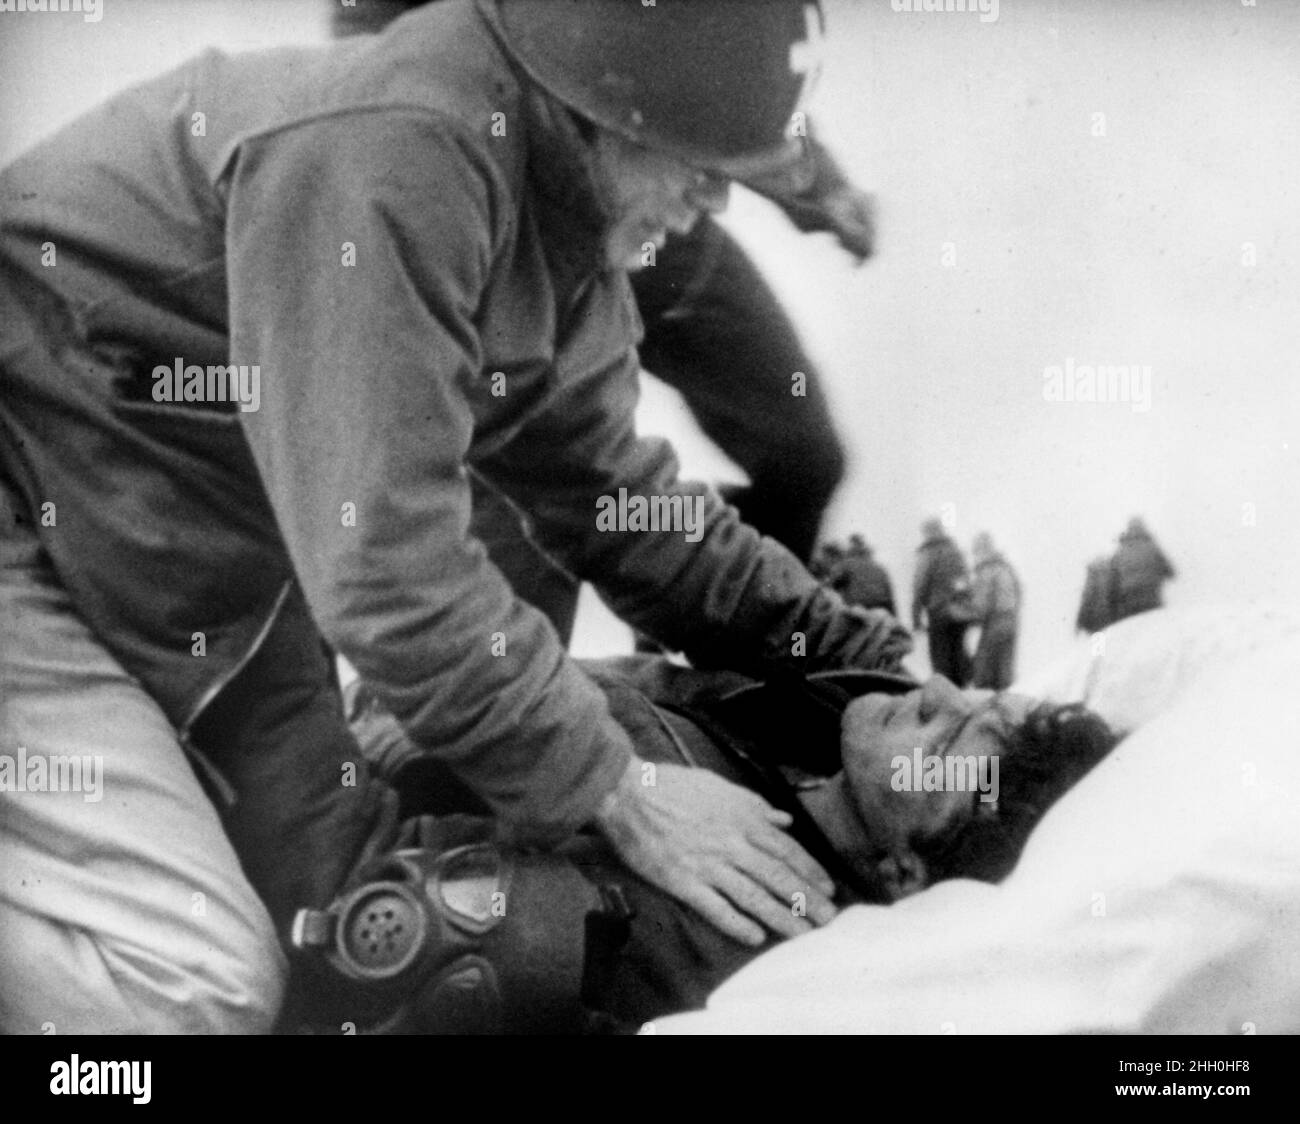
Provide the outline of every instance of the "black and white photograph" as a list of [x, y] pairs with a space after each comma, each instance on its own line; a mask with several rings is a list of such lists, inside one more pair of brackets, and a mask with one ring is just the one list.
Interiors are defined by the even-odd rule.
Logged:
[[149, 1104], [190, 1054], [151, 1055], [136, 1036], [273, 1036], [306, 1059], [319, 1037], [741, 1035], [1035, 1037], [1059, 1072], [1092, 1082], [1100, 1101], [1251, 1097], [1258, 1039], [1300, 1032], [1300, 2], [1250, 0], [0, 0], [0, 1032], [47, 1038], [34, 1089]]

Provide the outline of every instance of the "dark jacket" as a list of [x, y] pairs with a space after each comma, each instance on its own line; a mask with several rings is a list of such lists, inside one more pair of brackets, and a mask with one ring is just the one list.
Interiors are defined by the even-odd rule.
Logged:
[[829, 577], [829, 585], [850, 604], [870, 609], [881, 609], [893, 614], [897, 614], [891, 581], [886, 570], [868, 553], [850, 553], [834, 567]]
[[1090, 562], [1087, 567], [1085, 582], [1076, 619], [1076, 629], [1087, 632], [1097, 632], [1107, 627], [1117, 619], [1116, 614], [1113, 565], [1110, 557], [1101, 557]]
[[1015, 632], [1017, 626], [1021, 604], [1021, 586], [1015, 571], [1000, 553], [994, 552], [977, 563], [973, 574], [972, 599], [976, 621], [986, 630]]
[[[596, 581], [620, 615], [709, 665], [894, 666], [910, 645], [893, 620], [853, 613], [709, 495], [701, 542], [676, 534], [596, 533], [597, 497], [701, 492], [678, 483], [670, 449], [635, 436], [637, 321], [625, 276], [600, 266], [597, 220], [560, 120], [513, 68], [484, 18], [471, 4], [449, 0], [412, 14], [380, 38], [230, 57], [215, 51], [106, 103], [0, 172], [0, 465], [26, 497], [34, 520], [53, 502], [56, 522], [38, 529], [75, 606], [183, 733], [265, 640], [283, 606], [302, 600], [327, 644], [348, 658], [424, 750], [443, 756], [499, 814], [543, 836], [584, 823], [625, 766], [632, 748], [597, 690], [565, 655], [544, 617], [519, 601], [468, 533], [470, 464], [534, 516], [540, 542], [573, 573]], [[153, 369], [175, 363], [259, 366], [260, 409], [153, 401]]]
[[1162, 603], [1162, 588], [1164, 581], [1176, 575], [1174, 569], [1149, 532], [1140, 527], [1130, 527], [1120, 537], [1119, 544], [1112, 561], [1117, 620], [1159, 607]]
[[[920, 615], [923, 608], [931, 625], [956, 620], [970, 620], [970, 575], [963, 555], [956, 543], [946, 534], [940, 533], [929, 536], [918, 550], [913, 586], [912, 611], [914, 625], [920, 628]], [[966, 614], [957, 612], [957, 606], [965, 606]]]

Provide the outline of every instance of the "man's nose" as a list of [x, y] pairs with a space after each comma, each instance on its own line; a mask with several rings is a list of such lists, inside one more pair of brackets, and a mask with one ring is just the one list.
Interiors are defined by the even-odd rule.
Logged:
[[700, 173], [698, 179], [686, 191], [684, 197], [687, 203], [701, 211], [712, 214], [720, 213], [726, 209], [729, 197], [730, 179], [708, 173]]
[[922, 722], [930, 721], [942, 715], [957, 716], [965, 716], [973, 709], [963, 692], [943, 676], [934, 675], [922, 685], [920, 701], [919, 716]]

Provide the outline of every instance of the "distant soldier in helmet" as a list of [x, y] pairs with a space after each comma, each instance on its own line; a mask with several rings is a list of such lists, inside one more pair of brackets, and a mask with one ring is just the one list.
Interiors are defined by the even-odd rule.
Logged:
[[[481, 478], [528, 513], [537, 542], [572, 574], [593, 581], [622, 617], [702, 665], [765, 674], [846, 666], [895, 669], [911, 643], [892, 617], [847, 606], [708, 491], [679, 483], [670, 447], [635, 435], [638, 321], [625, 271], [725, 202], [729, 180], [789, 174], [807, 155], [789, 129], [805, 88], [810, 5], [784, 0], [738, 5], [450, 0], [410, 13], [380, 37], [233, 56], [214, 51], [108, 101], [0, 171], [0, 383], [0, 613], [6, 621], [0, 739], [32, 758], [102, 760], [103, 801], [66, 793], [0, 791], [0, 861], [13, 876], [0, 891], [0, 1030], [263, 1031], [276, 1022], [288, 973], [282, 945], [295, 908], [330, 902], [362, 858], [390, 846], [396, 832], [393, 793], [370, 776], [342, 714], [328, 653], [343, 654], [423, 753], [440, 758], [492, 813], [503, 836], [543, 848], [586, 824], [604, 835], [627, 866], [743, 942], [799, 932], [832, 916], [827, 875], [785, 831], [791, 817], [720, 777], [640, 761], [597, 687], [567, 656], [547, 618], [518, 598], [470, 530], [471, 478]], [[617, 495], [701, 513], [697, 526], [601, 529], [596, 514]]]
[[1175, 570], [1140, 517], [1133, 517], [1119, 538], [1119, 543], [1111, 562], [1116, 621], [1163, 606], [1162, 590], [1165, 581], [1175, 576]]
[[893, 614], [897, 614], [892, 584], [888, 573], [873, 556], [873, 551], [861, 534], [853, 533], [849, 538], [847, 550], [835, 564], [829, 577], [829, 585], [849, 603], [872, 609], [881, 609]]
[[987, 532], [980, 532], [971, 546], [975, 564], [972, 588], [975, 622], [980, 627], [980, 635], [973, 661], [972, 686], [1002, 691], [1014, 681], [1015, 656], [1022, 598], [1020, 581], [1014, 569], [998, 549]]
[[912, 616], [914, 629], [928, 631], [928, 648], [932, 669], [960, 687], [968, 685], [971, 674], [971, 661], [965, 647], [965, 634], [975, 619], [969, 570], [960, 548], [949, 535], [938, 518], [929, 518], [922, 523], [923, 540], [917, 552], [913, 581]]

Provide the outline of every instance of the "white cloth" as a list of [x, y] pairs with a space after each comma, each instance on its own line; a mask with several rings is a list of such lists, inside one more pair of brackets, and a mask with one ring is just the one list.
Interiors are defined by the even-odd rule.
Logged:
[[1255, 607], [1213, 606], [1155, 611], [1135, 616], [1078, 642], [1069, 654], [1046, 669], [1014, 683], [1010, 690], [1030, 697], [1060, 703], [1082, 701], [1104, 718], [1117, 733], [1128, 734], [1171, 708], [1204, 677], [1221, 677], [1253, 653], [1300, 632], [1300, 610], [1266, 605]]
[[1086, 701], [1121, 729], [1137, 728], [1107, 759], [1051, 810], [1032, 835], [1016, 871], [998, 887], [964, 880], [942, 883], [894, 906], [851, 907], [826, 928], [779, 946], [750, 964], [715, 992], [705, 1011], [656, 1021], [655, 1033], [880, 1033], [1127, 1032], [1194, 1033], [1300, 1032], [1300, 615], [1292, 611], [1158, 611], [1114, 626], [1099, 646], [1086, 641], [1070, 661], [1023, 684], [1045, 698]]

